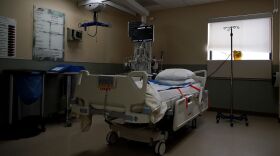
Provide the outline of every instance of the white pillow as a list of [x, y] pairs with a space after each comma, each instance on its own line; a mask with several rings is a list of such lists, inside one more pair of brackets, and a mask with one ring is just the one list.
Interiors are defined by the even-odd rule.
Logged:
[[155, 79], [158, 80], [171, 80], [175, 81], [179, 80], [177, 81], [185, 80], [191, 78], [196, 75], [191, 71], [186, 69], [173, 68], [175, 69], [166, 69], [162, 71], [157, 75]]
[[194, 79], [189, 79], [185, 80], [158, 80], [159, 83], [163, 85], [178, 86], [187, 84], [192, 83], [196, 82], [195, 81]]

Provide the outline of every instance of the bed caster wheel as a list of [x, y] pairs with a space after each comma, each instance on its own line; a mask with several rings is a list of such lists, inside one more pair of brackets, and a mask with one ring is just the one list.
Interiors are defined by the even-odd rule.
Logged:
[[155, 154], [161, 156], [163, 156], [164, 155], [166, 150], [166, 146], [164, 141], [160, 141], [156, 143], [155, 148]]
[[197, 127], [197, 119], [193, 119], [192, 122], [192, 126], [190, 126], [194, 129], [198, 128]]
[[220, 120], [220, 118], [217, 114], [216, 119], [216, 123], [218, 124]]
[[249, 124], [247, 121], [245, 124], [248, 128]]
[[117, 143], [118, 139], [119, 138], [117, 133], [113, 131], [112, 131], [108, 133], [106, 139], [108, 145], [112, 145]]
[[230, 123], [230, 126], [233, 127], [235, 125], [232, 123]]

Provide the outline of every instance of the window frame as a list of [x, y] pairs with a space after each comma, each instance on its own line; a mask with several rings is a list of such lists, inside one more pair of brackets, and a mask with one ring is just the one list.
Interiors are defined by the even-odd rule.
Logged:
[[[273, 14], [269, 12], [265, 13], [261, 13], [253, 14], [244, 15], [232, 16], [222, 17], [212, 18], [208, 20], [207, 41], [207, 47], [206, 52], [207, 50], [207, 56], [206, 60], [209, 61], [226, 61], [225, 59], [217, 60], [213, 60], [210, 55], [214, 55], [212, 54], [214, 53], [210, 54], [210, 49], [208, 49], [209, 41], [209, 26], [208, 26], [210, 23], [221, 22], [235, 21], [240, 20], [258, 19], [261, 18], [270, 18], [271, 20], [271, 46], [270, 44], [271, 48], [271, 52], [269, 54], [269, 58], [268, 60], [264, 59], [260, 59], [260, 61], [272, 61], [273, 57], [273, 37]], [[258, 59], [254, 60], [255, 59], [250, 60], [252, 59], [248, 60], [239, 60], [242, 61], [258, 61]]]

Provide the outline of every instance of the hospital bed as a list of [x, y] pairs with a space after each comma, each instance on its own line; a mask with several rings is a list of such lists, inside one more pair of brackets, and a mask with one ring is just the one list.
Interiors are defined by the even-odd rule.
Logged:
[[192, 123], [192, 126], [196, 126], [196, 118], [208, 108], [208, 100], [207, 91], [204, 89], [206, 81], [207, 74], [205, 70], [195, 72], [194, 81], [181, 87], [165, 86], [148, 80], [148, 76], [146, 72], [135, 71], [130, 73], [127, 75], [93, 75], [86, 71], [82, 72], [77, 85], [75, 93], [75, 102], [72, 106], [72, 112], [78, 114], [81, 120], [81, 127], [84, 132], [89, 129], [92, 123], [92, 115], [104, 115], [105, 120], [110, 126], [111, 131], [108, 134], [106, 139], [108, 144], [113, 144], [117, 142], [118, 138], [123, 138], [136, 141], [148, 143], [151, 145], [155, 145], [155, 153], [159, 155], [163, 155], [166, 149], [165, 142], [167, 139], [170, 132], [176, 131], [188, 123]]

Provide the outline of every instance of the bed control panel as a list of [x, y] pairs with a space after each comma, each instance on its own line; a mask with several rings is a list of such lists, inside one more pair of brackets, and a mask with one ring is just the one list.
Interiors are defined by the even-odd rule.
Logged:
[[106, 76], [99, 76], [98, 79], [98, 88], [101, 90], [105, 91], [109, 91], [116, 87], [116, 82], [114, 77]]

